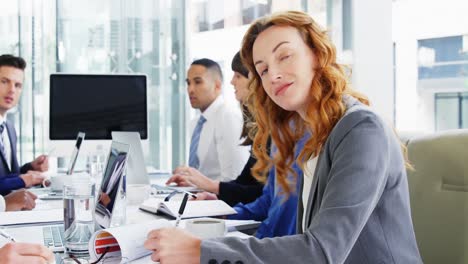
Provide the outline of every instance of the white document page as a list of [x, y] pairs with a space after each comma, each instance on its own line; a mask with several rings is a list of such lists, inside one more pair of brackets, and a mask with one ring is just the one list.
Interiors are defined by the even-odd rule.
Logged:
[[50, 210], [41, 210], [25, 211], [3, 212], [0, 213], [0, 226], [21, 225], [26, 224], [49, 223], [59, 222], [63, 222], [63, 215], [64, 217], [63, 209], [54, 209]]
[[[107, 232], [113, 236], [117, 242], [120, 248], [121, 256], [129, 261], [131, 261], [151, 254], [153, 252], [144, 248], [144, 242], [146, 239], [149, 232], [154, 229], [157, 229], [174, 226], [168, 221], [166, 220], [157, 220], [139, 224], [126, 225], [118, 227], [101, 230], [94, 234], [90, 241], [89, 247], [89, 251], [91, 256], [94, 260], [100, 257], [96, 254], [95, 247], [96, 236], [103, 232]], [[100, 247], [104, 247], [107, 245], [103, 245]]]

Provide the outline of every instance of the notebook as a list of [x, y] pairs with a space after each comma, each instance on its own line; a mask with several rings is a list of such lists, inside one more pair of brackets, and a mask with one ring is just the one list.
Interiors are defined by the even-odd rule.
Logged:
[[[233, 208], [221, 200], [203, 200], [199, 201], [188, 201], [184, 212], [182, 216], [183, 219], [188, 218], [202, 217], [217, 216], [229, 215], [237, 213]], [[139, 207], [141, 210], [153, 213], [160, 213], [165, 214], [173, 218], [177, 217], [181, 201], [161, 201], [161, 199], [154, 198], [150, 198], [143, 202]]]

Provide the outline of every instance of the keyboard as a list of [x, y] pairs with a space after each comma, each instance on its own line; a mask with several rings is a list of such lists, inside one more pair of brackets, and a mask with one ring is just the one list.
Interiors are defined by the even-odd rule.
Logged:
[[64, 250], [64, 226], [62, 225], [57, 225], [53, 226], [43, 226], [44, 245], [50, 248], [52, 251], [57, 252], [63, 252]]

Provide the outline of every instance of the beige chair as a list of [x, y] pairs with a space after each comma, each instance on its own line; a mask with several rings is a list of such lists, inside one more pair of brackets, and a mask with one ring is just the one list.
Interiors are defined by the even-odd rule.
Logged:
[[410, 161], [415, 167], [414, 171], [408, 170], [408, 177], [413, 221], [418, 244], [424, 263], [429, 264], [468, 264], [468, 129], [459, 130], [447, 131], [409, 139], [408, 144], [408, 156]]

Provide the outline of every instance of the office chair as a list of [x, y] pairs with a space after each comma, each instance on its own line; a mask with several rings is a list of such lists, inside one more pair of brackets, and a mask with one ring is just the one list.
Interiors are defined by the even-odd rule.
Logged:
[[446, 131], [424, 136], [412, 138], [408, 141], [408, 157], [416, 170], [408, 170], [408, 178], [410, 194], [412, 215], [418, 246], [425, 264], [437, 264], [444, 263], [457, 264], [468, 263], [468, 129]]

